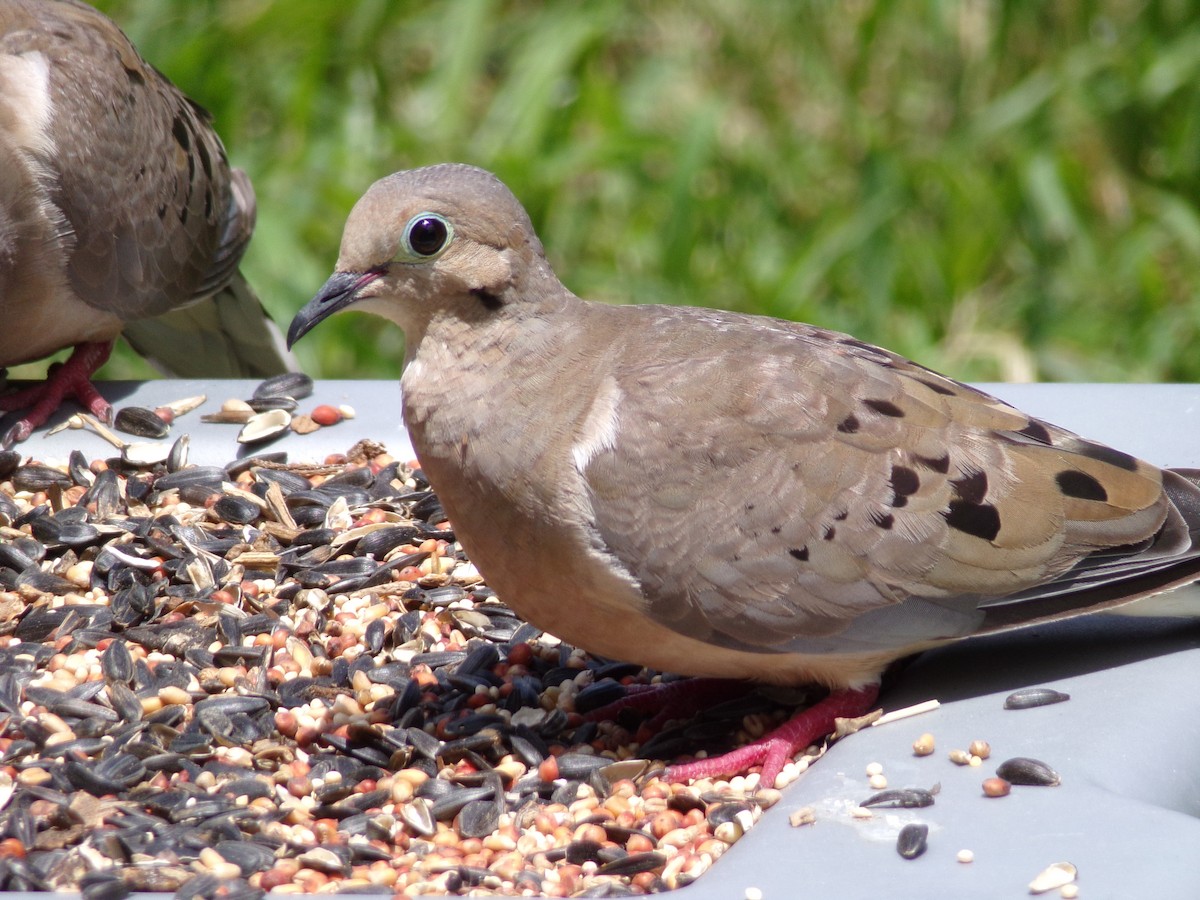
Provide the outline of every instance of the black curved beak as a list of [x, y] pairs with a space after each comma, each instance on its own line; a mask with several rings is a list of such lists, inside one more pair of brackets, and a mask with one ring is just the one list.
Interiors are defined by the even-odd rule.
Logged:
[[356, 272], [335, 272], [326, 282], [311, 301], [306, 304], [296, 315], [290, 325], [287, 336], [287, 345], [289, 349], [305, 334], [329, 316], [351, 305], [358, 297], [360, 290], [381, 276], [381, 272], [372, 270], [364, 273]]

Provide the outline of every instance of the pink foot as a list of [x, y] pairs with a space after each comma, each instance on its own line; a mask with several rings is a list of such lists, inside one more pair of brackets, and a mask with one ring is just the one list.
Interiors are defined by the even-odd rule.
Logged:
[[794, 754], [834, 731], [834, 719], [860, 716], [873, 709], [880, 687], [875, 684], [856, 690], [839, 690], [793, 717], [778, 728], [759, 740], [723, 755], [668, 767], [663, 778], [669, 781], [682, 781], [744, 772], [754, 765], [761, 764], [760, 784], [765, 787], [773, 787], [782, 768]]
[[84, 343], [76, 346], [70, 358], [65, 363], [53, 365], [42, 383], [26, 389], [0, 396], [0, 411], [27, 410], [25, 414], [3, 437], [3, 445], [6, 449], [25, 439], [52, 416], [67, 397], [72, 396], [94, 415], [107, 423], [111, 423], [113, 409], [99, 394], [89, 380], [108, 358], [113, 346], [113, 341]]

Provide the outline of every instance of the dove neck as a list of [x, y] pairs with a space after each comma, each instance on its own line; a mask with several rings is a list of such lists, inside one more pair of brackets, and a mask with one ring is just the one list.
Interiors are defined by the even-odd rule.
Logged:
[[[528, 481], [551, 486], [562, 473], [548, 471], [570, 455], [552, 452], [559, 442], [568, 441], [587, 415], [592, 398], [599, 389], [601, 374], [587, 337], [594, 307], [565, 292], [544, 302], [507, 305], [491, 315], [467, 319], [451, 316], [433, 316], [417, 341], [410, 338], [408, 362], [401, 380], [405, 421], [422, 464], [436, 470], [440, 465], [503, 495], [522, 495], [522, 502], [536, 504], [546, 500], [528, 493]], [[517, 482], [527, 482], [518, 492]], [[554, 416], [547, 414], [553, 403]]]

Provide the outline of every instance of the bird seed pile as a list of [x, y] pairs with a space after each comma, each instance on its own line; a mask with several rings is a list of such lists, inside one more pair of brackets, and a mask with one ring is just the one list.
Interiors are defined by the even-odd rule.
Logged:
[[268, 456], [217, 466], [136, 468], [119, 459], [88, 461], [77, 450], [65, 466], [46, 466], [12, 451], [0, 453], [0, 890], [74, 890], [110, 900], [130, 890], [175, 892], [180, 897], [253, 897], [264, 891], [370, 890], [406, 894], [617, 896], [686, 885], [712, 864], [779, 796], [747, 779], [679, 785], [662, 782], [631, 756], [662, 760], [703, 748], [715, 751], [767, 728], [782, 711], [756, 693], [639, 745], [635, 721], [589, 722], [584, 715], [654, 675], [637, 667], [590, 657], [521, 621], [491, 593], [461, 551], [423, 474], [393, 460], [382, 446], [365, 441], [323, 465], [291, 465]]

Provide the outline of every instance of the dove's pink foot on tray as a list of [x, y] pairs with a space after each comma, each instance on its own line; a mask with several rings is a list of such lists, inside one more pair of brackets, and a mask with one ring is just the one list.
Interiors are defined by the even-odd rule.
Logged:
[[7, 412], [26, 410], [22, 418], [4, 434], [3, 445], [7, 448], [25, 439], [52, 416], [67, 397], [73, 397], [92, 414], [104, 421], [111, 421], [112, 409], [91, 384], [92, 375], [106, 362], [113, 347], [113, 341], [84, 343], [76, 346], [66, 362], [51, 366], [44, 381], [32, 387], [0, 396], [0, 411]]
[[760, 786], [773, 787], [782, 769], [793, 756], [834, 731], [836, 718], [851, 718], [863, 715], [873, 708], [879, 692], [879, 684], [873, 684], [856, 690], [839, 690], [794, 716], [778, 728], [757, 741], [722, 755], [667, 767], [664, 778], [670, 781], [683, 781], [742, 773], [755, 765], [761, 765]]

